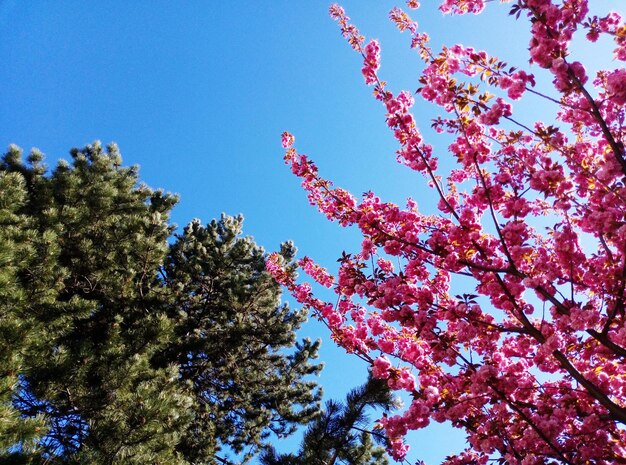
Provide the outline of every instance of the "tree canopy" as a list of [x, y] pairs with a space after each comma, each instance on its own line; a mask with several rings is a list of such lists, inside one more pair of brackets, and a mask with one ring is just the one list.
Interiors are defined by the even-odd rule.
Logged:
[[389, 465], [385, 451], [386, 437], [379, 431], [370, 429], [368, 414], [371, 409], [379, 409], [386, 413], [396, 405], [386, 382], [370, 376], [365, 384], [350, 391], [347, 395], [344, 403], [333, 400], [326, 402], [324, 412], [309, 425], [303, 437], [299, 450], [295, 453], [277, 453], [275, 449], [271, 448], [264, 452], [261, 458], [261, 465], [334, 465], [339, 463], [349, 465]]
[[[446, 0], [439, 3], [444, 14], [479, 14], [487, 7], [499, 9], [508, 20], [528, 20], [530, 35], [528, 59], [537, 74], [543, 73], [553, 84], [536, 90], [536, 76], [482, 50], [455, 43], [435, 51], [429, 38], [403, 8], [392, 8], [389, 17], [399, 30], [408, 32], [419, 70], [417, 90], [392, 91], [381, 71], [381, 43], [366, 39], [339, 4], [330, 7], [330, 14], [361, 61], [363, 78], [383, 108], [384, 120], [397, 142], [396, 160], [417, 174], [426, 189], [400, 207], [367, 191], [360, 199], [323, 177], [313, 161], [295, 149], [293, 134], [283, 133], [286, 163], [301, 181], [311, 203], [332, 221], [361, 229], [362, 243], [353, 253], [344, 252], [335, 276], [306, 257], [299, 264], [318, 286], [332, 288], [337, 295], [328, 301], [282, 266], [276, 255], [269, 258], [267, 268], [329, 327], [334, 340], [348, 352], [369, 362], [375, 377], [386, 380], [391, 389], [405, 391], [413, 398], [404, 412], [381, 419], [395, 459], [404, 459], [410, 446], [403, 441], [408, 431], [427, 428], [431, 421], [446, 422], [466, 432], [468, 448], [445, 459], [445, 465], [500, 463], [513, 465], [626, 463], [626, 311], [626, 138], [624, 105], [626, 101], [626, 25], [620, 13], [591, 11], [596, 5], [586, 0], [516, 0], [512, 2], [490, 2], [486, 0]], [[593, 72], [577, 59], [576, 46], [584, 41], [611, 44], [602, 69]], [[515, 102], [531, 94], [550, 103], [555, 110], [529, 122]], [[419, 102], [437, 105], [440, 115], [425, 123], [441, 136], [446, 148], [438, 150], [420, 126]], [[407, 0], [408, 8], [419, 8], [419, 1]]]
[[[5, 463], [96, 464], [206, 464], [219, 462], [230, 451], [245, 459], [258, 451], [272, 432], [280, 437], [292, 433], [297, 425], [307, 423], [318, 413], [320, 390], [308, 376], [318, 373], [322, 365], [312, 363], [320, 343], [304, 340], [296, 344], [295, 333], [307, 315], [280, 303], [280, 289], [264, 268], [265, 253], [250, 237], [242, 237], [242, 217], [223, 217], [204, 226], [195, 219], [178, 235], [168, 219], [177, 197], [139, 184], [137, 167], [123, 167], [117, 147], [95, 144], [71, 151], [71, 163], [62, 160], [51, 172], [43, 163], [43, 155], [34, 149], [24, 162], [20, 149], [11, 146], [0, 166], [0, 361], [1, 380], [0, 389], [0, 456]], [[285, 242], [280, 252], [284, 265], [290, 266], [295, 250], [292, 244]]]

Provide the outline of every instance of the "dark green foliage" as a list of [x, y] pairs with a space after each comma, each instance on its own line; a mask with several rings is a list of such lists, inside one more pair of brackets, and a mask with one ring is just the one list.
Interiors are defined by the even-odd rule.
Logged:
[[[288, 358], [279, 350], [295, 345], [294, 330], [307, 318], [304, 312], [295, 312], [280, 303], [277, 285], [265, 270], [263, 250], [248, 237], [241, 237], [243, 217], [224, 217], [219, 221], [213, 221], [205, 227], [196, 220], [188, 225], [170, 248], [164, 269], [165, 285], [175, 293], [170, 308], [170, 316], [177, 322], [175, 342], [169, 346], [166, 360], [176, 360], [183, 379], [190, 382], [196, 401], [194, 405], [194, 420], [179, 449], [195, 463], [204, 463], [211, 456], [211, 438], [217, 438], [239, 452], [246, 446], [260, 446], [271, 430], [279, 436], [293, 433], [297, 424], [307, 423], [318, 413], [316, 383], [300, 381], [303, 376], [318, 373], [322, 366], [309, 364], [309, 359], [317, 353], [319, 342], [303, 341]], [[281, 251], [286, 260], [291, 260], [296, 250], [286, 243]], [[214, 429], [208, 430], [206, 424], [214, 425]]]
[[29, 244], [33, 237], [33, 233], [25, 216], [18, 213], [23, 206], [27, 195], [25, 185], [22, 178], [16, 174], [0, 172], [0, 450], [4, 450], [16, 444], [28, 454], [33, 453], [36, 445], [36, 439], [44, 434], [44, 421], [40, 418], [21, 418], [20, 412], [12, 406], [12, 402], [19, 389], [19, 374], [23, 372], [25, 350], [32, 342], [33, 326], [23, 311], [26, 296], [19, 284], [18, 272], [32, 257], [33, 251]]
[[[71, 152], [72, 164], [62, 161], [48, 174], [39, 152], [32, 152], [25, 164], [18, 149], [11, 148], [0, 164], [0, 298], [0, 462], [9, 463], [91, 464], [210, 464], [222, 446], [238, 451], [245, 446], [257, 448], [270, 430], [289, 433], [295, 424], [308, 421], [315, 414], [318, 399], [314, 384], [301, 378], [320, 369], [308, 362], [316, 356], [317, 344], [306, 343], [289, 357], [279, 350], [294, 345], [294, 333], [305, 317], [279, 304], [280, 290], [263, 269], [263, 251], [249, 238], [240, 238], [242, 219], [225, 217], [204, 227], [195, 221], [168, 245], [173, 229], [167, 221], [177, 198], [138, 184], [137, 168], [123, 168], [117, 147], [95, 145]], [[288, 261], [292, 252], [283, 249]]]
[[33, 329], [32, 343], [26, 346], [21, 387], [15, 404], [28, 417], [44, 417], [49, 431], [40, 443], [43, 454], [60, 463], [182, 463], [171, 445], [177, 442], [179, 432], [190, 420], [187, 407], [193, 400], [178, 387], [176, 366], [153, 368], [148, 362], [153, 353], [167, 340], [171, 322], [163, 315], [150, 309], [159, 292], [152, 293], [157, 271], [166, 252], [170, 228], [167, 223], [168, 214], [176, 199], [137, 185], [136, 168], [120, 168], [121, 158], [113, 146], [106, 152], [97, 145], [72, 152], [73, 164], [61, 163], [48, 177], [39, 153], [33, 152], [25, 166], [15, 149], [5, 156], [1, 172], [20, 176], [26, 186], [27, 198], [19, 212], [27, 217], [36, 233], [28, 242], [34, 250], [33, 258], [19, 270], [21, 286], [26, 295], [23, 311]]
[[384, 448], [376, 444], [385, 441], [384, 437], [380, 432], [368, 429], [367, 411], [375, 407], [387, 411], [393, 406], [391, 393], [385, 381], [370, 377], [364, 385], [353, 390], [348, 394], [344, 405], [332, 400], [326, 403], [324, 412], [307, 429], [298, 454], [278, 454], [271, 447], [261, 457], [261, 465], [332, 465], [336, 464], [359, 465], [387, 465], [388, 463]]

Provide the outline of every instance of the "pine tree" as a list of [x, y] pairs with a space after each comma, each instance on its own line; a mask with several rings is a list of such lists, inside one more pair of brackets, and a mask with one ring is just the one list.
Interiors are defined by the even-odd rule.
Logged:
[[0, 172], [0, 450], [4, 450], [12, 446], [16, 453], [20, 450], [33, 452], [36, 440], [43, 432], [43, 422], [41, 418], [22, 418], [19, 411], [12, 405], [12, 401], [19, 388], [19, 377], [24, 365], [24, 350], [28, 344], [33, 329], [23, 311], [25, 295], [18, 282], [17, 271], [32, 253], [28, 243], [33, 234], [25, 217], [16, 213], [24, 203], [26, 198], [26, 190], [23, 181], [18, 175]]
[[[164, 269], [164, 284], [173, 294], [168, 314], [176, 323], [176, 337], [165, 355], [166, 360], [175, 360], [179, 367], [182, 379], [189, 381], [194, 397], [194, 420], [178, 449], [193, 463], [206, 463], [216, 451], [212, 439], [231, 448], [238, 453], [248, 448], [247, 458], [257, 451], [271, 431], [280, 437], [294, 433], [297, 424], [307, 424], [318, 412], [319, 393], [314, 382], [301, 380], [304, 376], [318, 373], [322, 365], [312, 365], [309, 360], [316, 356], [319, 344], [306, 340], [296, 344], [295, 331], [307, 317], [305, 312], [292, 310], [279, 302], [280, 288], [265, 270], [265, 253], [250, 237], [241, 237], [243, 217], [223, 217], [203, 227], [197, 219], [190, 223], [171, 246]], [[284, 243], [281, 251], [284, 261], [290, 262], [296, 253], [293, 244]], [[286, 357], [283, 350], [295, 345], [295, 351]]]
[[137, 185], [137, 169], [120, 167], [121, 159], [114, 145], [105, 152], [99, 144], [72, 152], [73, 165], [61, 162], [49, 177], [40, 153], [33, 151], [24, 165], [18, 150], [12, 150], [3, 159], [2, 172], [20, 176], [27, 189], [27, 200], [18, 212], [28, 218], [36, 234], [28, 241], [34, 250], [30, 261], [19, 270], [21, 286], [26, 295], [23, 311], [35, 331], [25, 353], [21, 387], [15, 401], [23, 415], [46, 418], [48, 431], [41, 441], [42, 453], [53, 463], [183, 463], [173, 451], [181, 430], [190, 420], [186, 407], [192, 400], [178, 389], [177, 372], [174, 366], [156, 369], [149, 364], [150, 357], [168, 333], [169, 321], [157, 312], [151, 311], [151, 302], [156, 296], [149, 292], [166, 250], [166, 240], [171, 230], [166, 220], [175, 198]]
[[340, 463], [348, 465], [387, 465], [388, 463], [384, 448], [376, 443], [385, 441], [384, 435], [379, 432], [366, 429], [368, 421], [367, 410], [377, 407], [386, 411], [393, 407], [393, 400], [388, 385], [383, 381], [370, 377], [365, 384], [349, 392], [344, 404], [332, 400], [327, 402], [322, 415], [309, 425], [297, 454], [278, 454], [273, 448], [269, 448], [261, 457], [261, 465], [332, 465]]
[[[1, 295], [10, 297], [3, 301], [0, 316], [1, 354], [0, 427], [7, 431], [0, 443], [0, 459], [18, 463], [83, 464], [211, 464], [222, 446], [238, 451], [249, 445], [254, 451], [271, 429], [288, 434], [294, 423], [306, 421], [316, 412], [317, 396], [313, 384], [301, 378], [320, 369], [308, 362], [316, 353], [317, 345], [307, 342], [290, 357], [277, 350], [291, 345], [304, 315], [279, 305], [279, 288], [263, 270], [263, 252], [249, 239], [238, 238], [242, 220], [225, 218], [204, 228], [193, 222], [168, 250], [173, 227], [167, 222], [177, 197], [139, 185], [136, 167], [124, 168], [117, 147], [95, 145], [71, 152], [72, 164], [62, 161], [49, 173], [39, 152], [33, 151], [24, 163], [19, 149], [12, 148], [3, 158], [0, 170], [3, 199], [0, 205], [0, 258], [7, 264], [0, 275]], [[210, 275], [216, 292], [202, 290]], [[237, 417], [224, 414], [236, 408]], [[214, 376], [223, 385], [211, 385]], [[269, 384], [273, 389], [258, 389]]]

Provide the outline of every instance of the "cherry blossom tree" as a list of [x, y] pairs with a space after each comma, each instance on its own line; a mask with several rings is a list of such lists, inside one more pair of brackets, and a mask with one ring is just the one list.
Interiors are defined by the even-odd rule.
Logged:
[[[432, 50], [428, 38], [404, 10], [394, 7], [389, 16], [399, 29], [411, 34], [411, 45], [423, 63], [417, 98], [439, 105], [442, 114], [432, 123], [435, 130], [451, 140], [447, 152], [437, 153], [424, 138], [413, 115], [414, 97], [411, 91], [392, 92], [379, 74], [381, 49], [376, 39], [367, 41], [338, 4], [329, 10], [350, 45], [363, 59], [362, 75], [386, 111], [386, 123], [398, 141], [397, 161], [420, 174], [437, 199], [438, 214], [425, 214], [412, 198], [402, 207], [385, 201], [370, 192], [358, 198], [322, 177], [314, 163], [294, 148], [294, 136], [283, 133], [284, 158], [307, 192], [310, 203], [342, 226], [357, 226], [364, 236], [360, 250], [342, 255], [336, 277], [305, 256], [298, 264], [318, 285], [333, 289], [338, 296], [333, 303], [321, 299], [310, 283], [298, 280], [276, 253], [265, 264], [277, 280], [328, 326], [335, 342], [371, 365], [374, 376], [386, 380], [392, 389], [408, 391], [411, 400], [402, 413], [379, 419], [392, 455], [401, 461], [410, 447], [402, 440], [408, 431], [427, 427], [431, 421], [446, 422], [467, 432], [467, 449], [446, 459], [445, 464], [626, 464], [626, 155], [625, 151], [626, 55], [626, 26], [618, 13], [591, 16], [587, 0], [516, 0], [505, 7], [514, 19], [530, 21], [529, 70], [517, 69], [484, 51], [458, 45]], [[615, 41], [611, 68], [589, 75], [582, 63], [571, 59], [570, 48], [575, 32], [594, 43], [602, 35]], [[512, 103], [530, 92], [552, 101], [558, 111], [545, 122], [526, 123], [515, 117]], [[486, 0], [444, 0], [439, 9], [446, 14], [481, 13]], [[539, 93], [532, 72], [551, 74], [553, 91]], [[455, 169], [445, 169], [439, 158], [454, 158]], [[418, 1], [409, 0], [408, 8], [419, 8]]]

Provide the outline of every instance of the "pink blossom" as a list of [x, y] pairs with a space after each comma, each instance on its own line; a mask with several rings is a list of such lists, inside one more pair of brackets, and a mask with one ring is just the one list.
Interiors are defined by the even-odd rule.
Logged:
[[377, 82], [376, 73], [380, 67], [380, 46], [377, 40], [372, 40], [364, 47], [364, 66], [362, 69], [366, 84], [373, 84]]
[[607, 77], [607, 83], [606, 88], [608, 93], [616, 104], [621, 105], [626, 104], [626, 69], [620, 69], [610, 73]]
[[[339, 6], [330, 9], [349, 45], [363, 55], [365, 83], [374, 85], [374, 98], [382, 104], [386, 123], [397, 144], [396, 161], [418, 173], [420, 205], [409, 199], [404, 209], [369, 192], [358, 198], [324, 178], [310, 158], [298, 152], [290, 135], [283, 136], [286, 163], [300, 180], [312, 205], [334, 222], [359, 229], [363, 237], [358, 253], [342, 255], [336, 278], [306, 257], [298, 264], [317, 284], [331, 288], [337, 295], [333, 303], [319, 299], [310, 283], [300, 283], [278, 254], [269, 255], [265, 268], [329, 329], [335, 343], [371, 363], [373, 376], [386, 380], [391, 389], [411, 392], [412, 403], [397, 415], [380, 418], [392, 456], [403, 459], [408, 448], [402, 439], [409, 430], [426, 428], [433, 419], [465, 428], [469, 449], [445, 459], [444, 465], [483, 464], [502, 459], [513, 465], [617, 463], [625, 459], [626, 368], [622, 361], [626, 338], [624, 270], [626, 259], [626, 155], [624, 151], [624, 105], [626, 101], [626, 69], [608, 69], [599, 71], [590, 83], [583, 63], [571, 61], [574, 32], [583, 30], [591, 41], [605, 33], [615, 41], [617, 57], [626, 59], [626, 31], [618, 14], [588, 18], [588, 0], [527, 0], [517, 3], [522, 18], [530, 17], [529, 61], [555, 85], [553, 91], [534, 91], [535, 77], [479, 50], [457, 44], [435, 52], [412, 20], [397, 8], [389, 16], [399, 29], [408, 31], [424, 65], [419, 77], [419, 94], [441, 113], [432, 126], [450, 139], [434, 149], [420, 129], [412, 92], [391, 92], [379, 77], [380, 47], [377, 41], [367, 43]], [[556, 111], [533, 123], [513, 115], [510, 100], [518, 100], [529, 92], [547, 96]], [[443, 0], [441, 11], [457, 14], [479, 12], [485, 5], [479, 0]], [[492, 87], [510, 99], [493, 98]], [[440, 170], [436, 153], [447, 160]], [[393, 357], [406, 366], [394, 367]]]
[[385, 357], [383, 356], [376, 358], [373, 362], [372, 369], [372, 373], [374, 377], [381, 379], [387, 379], [390, 375], [389, 371], [392, 366], [391, 362]]
[[282, 135], [282, 147], [285, 149], [291, 148], [295, 141], [295, 137], [288, 132], [286, 130]]
[[495, 104], [493, 104], [489, 110], [481, 115], [478, 120], [483, 124], [488, 125], [495, 125], [499, 123], [501, 117], [507, 117], [512, 116], [511, 105], [500, 98], [498, 98]]

